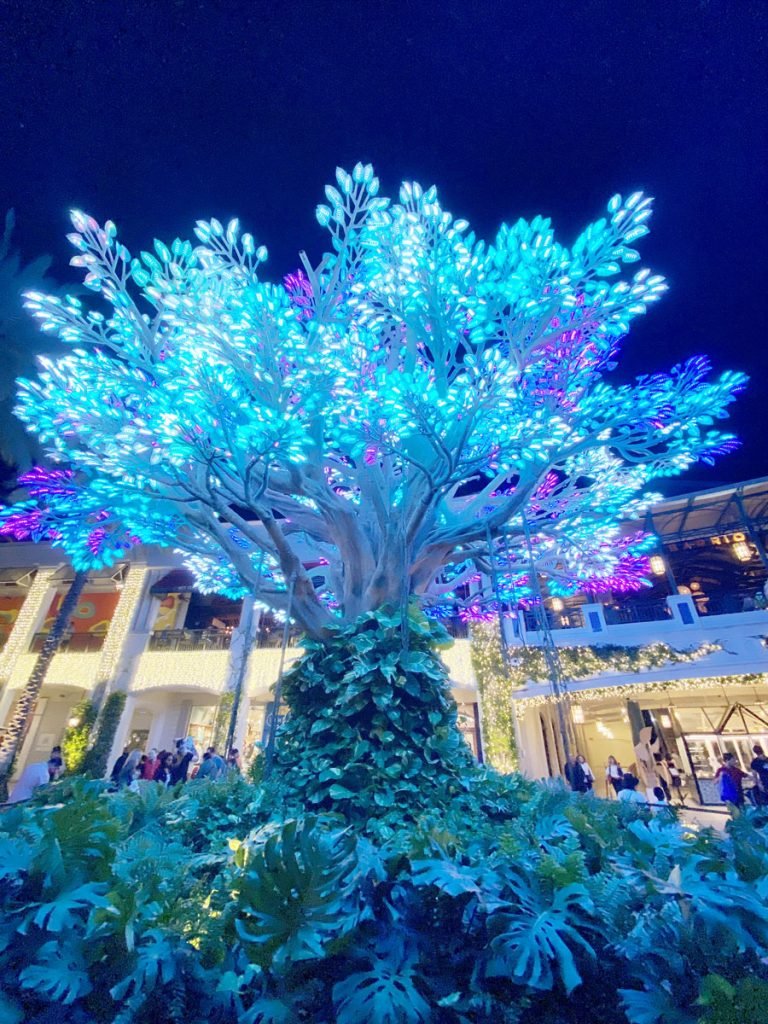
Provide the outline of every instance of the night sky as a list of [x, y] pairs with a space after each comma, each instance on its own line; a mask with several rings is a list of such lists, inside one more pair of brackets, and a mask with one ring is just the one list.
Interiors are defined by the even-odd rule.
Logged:
[[620, 376], [666, 368], [692, 354], [709, 353], [716, 367], [745, 369], [753, 379], [731, 422], [745, 443], [740, 452], [688, 473], [678, 491], [768, 474], [765, 307], [768, 236], [768, 6], [762, 0], [506, 2], [273, 3], [202, 0], [1, 0], [0, 5], [0, 209], [17, 208], [16, 242], [29, 260], [47, 250], [55, 257], [53, 276], [76, 281], [64, 238], [70, 206], [116, 221], [129, 249], [148, 248], [152, 238], [188, 237], [197, 218], [237, 216], [269, 250], [273, 278], [295, 268], [300, 248], [317, 257], [325, 240], [312, 215], [337, 164], [372, 161], [388, 194], [406, 177], [437, 184], [446, 207], [470, 220], [480, 235], [491, 235], [502, 220], [551, 214], [562, 240], [570, 243], [584, 223], [599, 216], [612, 192], [643, 188], [658, 198], [651, 236], [642, 243], [644, 262], [668, 277], [672, 292], [644, 318], [637, 319], [623, 349]]

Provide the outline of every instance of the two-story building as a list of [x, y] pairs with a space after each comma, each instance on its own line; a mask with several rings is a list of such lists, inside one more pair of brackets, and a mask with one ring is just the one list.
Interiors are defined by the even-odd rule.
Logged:
[[[651, 557], [652, 586], [639, 594], [545, 600], [547, 626], [530, 610], [505, 623], [509, 657], [519, 659], [512, 695], [519, 765], [524, 772], [534, 777], [561, 774], [563, 762], [558, 690], [542, 675], [542, 659], [524, 653], [548, 645], [556, 650], [577, 749], [584, 754], [598, 781], [597, 792], [604, 793], [605, 764], [611, 754], [627, 769], [635, 765], [640, 729], [651, 726], [660, 752], [669, 753], [684, 772], [688, 800], [718, 803], [713, 777], [724, 752], [735, 752], [743, 769], [748, 769], [754, 743], [768, 747], [768, 613], [766, 607], [768, 512], [768, 480], [759, 480], [666, 500], [654, 507], [643, 525], [659, 539], [656, 554]], [[525, 663], [531, 663], [536, 671], [526, 676]]]
[[[192, 575], [171, 552], [146, 547], [133, 550], [128, 559], [111, 569], [91, 574], [48, 672], [17, 765], [17, 773], [30, 761], [46, 760], [54, 744], [60, 743], [76, 705], [95, 691], [123, 690], [128, 697], [113, 747], [114, 757], [124, 747], [171, 749], [176, 738], [190, 735], [201, 749], [223, 732], [217, 725], [231, 714], [233, 697], [241, 681], [242, 702], [238, 712], [235, 745], [248, 754], [263, 735], [281, 662], [284, 626], [269, 615], [257, 613], [245, 603], [194, 591]], [[0, 543], [0, 723], [6, 723], [75, 573], [59, 551], [44, 544]], [[460, 712], [462, 728], [475, 752], [480, 748], [477, 694], [471, 667], [467, 627], [444, 656]], [[297, 631], [290, 629], [284, 662], [287, 668], [300, 654]]]
[[[652, 585], [639, 593], [582, 595], [567, 599], [545, 596], [542, 609], [505, 609], [506, 666], [491, 692], [477, 665], [478, 629], [473, 663], [469, 626], [456, 622], [454, 646], [444, 653], [465, 738], [482, 757], [481, 727], [496, 734], [502, 717], [521, 770], [533, 777], [562, 774], [561, 711], [568, 713], [577, 746], [591, 764], [601, 793], [605, 762], [610, 754], [631, 769], [641, 728], [651, 726], [658, 747], [673, 756], [685, 774], [687, 798], [707, 803], [716, 800], [712, 777], [722, 753], [732, 750], [747, 768], [753, 743], [768, 745], [768, 614], [765, 610], [768, 481], [762, 480], [662, 501], [641, 526], [658, 537], [658, 549], [651, 559]], [[237, 719], [236, 745], [247, 754], [263, 736], [280, 664], [284, 626], [243, 603], [198, 593], [177, 555], [154, 548], [138, 548], [111, 570], [91, 574], [46, 679], [17, 766], [46, 758], [71, 721], [73, 707], [94, 691], [124, 690], [127, 702], [114, 740], [113, 757], [124, 747], [169, 748], [177, 737], [191, 735], [200, 748], [209, 744], [230, 712], [239, 681], [243, 696]], [[48, 545], [0, 543], [0, 724], [7, 720], [74, 574], [60, 552]], [[545, 652], [556, 652], [566, 701], [553, 686]], [[296, 633], [290, 630], [285, 661], [288, 666], [300, 653]], [[506, 769], [514, 760], [505, 756], [498, 763]]]

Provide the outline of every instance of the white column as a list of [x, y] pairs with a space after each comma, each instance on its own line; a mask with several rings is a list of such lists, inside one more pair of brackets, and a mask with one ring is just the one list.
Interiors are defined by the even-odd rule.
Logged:
[[57, 571], [57, 568], [41, 568], [37, 572], [0, 656], [0, 686], [10, 678], [18, 657], [28, 651], [32, 638], [45, 614], [52, 598], [54, 587], [53, 579]]
[[97, 676], [98, 684], [103, 685], [105, 694], [114, 689], [124, 689], [131, 659], [126, 643], [143, 596], [145, 583], [149, 575], [147, 566], [139, 564], [130, 564], [124, 578], [123, 587], [102, 648]]

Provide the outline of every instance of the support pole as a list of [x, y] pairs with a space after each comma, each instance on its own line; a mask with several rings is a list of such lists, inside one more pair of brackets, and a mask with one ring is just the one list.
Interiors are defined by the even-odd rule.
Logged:
[[289, 578], [288, 589], [288, 596], [286, 616], [283, 633], [278, 675], [275, 691], [273, 712], [269, 727], [268, 737], [265, 755], [265, 777], [269, 774], [273, 763], [277, 729], [278, 716], [281, 703], [285, 658], [290, 629], [295, 579], [295, 574]]
[[525, 515], [521, 515], [528, 556], [531, 588], [535, 601], [534, 608], [542, 639], [542, 649], [549, 674], [551, 691], [556, 710], [564, 757], [567, 764], [575, 750], [575, 741], [567, 683], [563, 675], [560, 660], [543, 603], [543, 596], [535, 566], [529, 528]]

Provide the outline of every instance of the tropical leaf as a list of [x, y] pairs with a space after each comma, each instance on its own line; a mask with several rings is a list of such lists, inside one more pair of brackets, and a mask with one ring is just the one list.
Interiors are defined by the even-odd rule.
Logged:
[[74, 888], [62, 890], [53, 900], [38, 903], [30, 922], [39, 928], [52, 932], [60, 932], [66, 928], [72, 928], [78, 921], [82, 921], [82, 911], [96, 907], [107, 908], [110, 904], [104, 893], [106, 887], [100, 883], [85, 883]]
[[659, 987], [649, 990], [638, 990], [620, 989], [619, 994], [623, 1002], [627, 1019], [632, 1024], [680, 1024], [696, 1024], [696, 1018], [682, 1009], [676, 1006], [672, 997], [665, 989]]
[[149, 929], [136, 946], [136, 956], [135, 965], [131, 973], [110, 990], [110, 994], [118, 1002], [132, 996], [145, 995], [153, 990], [158, 983], [167, 984], [176, 976], [176, 956], [177, 940], [158, 929]]
[[431, 1015], [430, 1005], [418, 989], [419, 971], [413, 955], [398, 937], [392, 937], [371, 960], [371, 969], [352, 973], [333, 987], [333, 999], [336, 1012], [336, 1024], [408, 1024], [418, 1024], [429, 1019]]
[[47, 998], [52, 1002], [60, 1002], [68, 1005], [90, 992], [92, 987], [79, 946], [71, 942], [63, 945], [53, 940], [45, 943], [37, 950], [37, 961], [21, 970], [19, 981], [23, 988], [32, 989]]
[[489, 976], [508, 976], [518, 984], [544, 990], [553, 988], [556, 969], [568, 994], [581, 982], [573, 950], [577, 949], [590, 958], [596, 957], [594, 949], [581, 933], [577, 925], [584, 925], [593, 908], [586, 889], [579, 885], [571, 885], [556, 891], [551, 903], [547, 903], [538, 887], [527, 884], [526, 880], [519, 876], [515, 889], [516, 903], [503, 904], [489, 917], [490, 953], [485, 969]]
[[347, 902], [350, 885], [349, 880], [355, 864], [355, 840], [347, 831], [322, 830], [316, 818], [308, 818], [301, 822], [290, 820], [279, 831], [270, 835], [263, 844], [245, 847], [243, 871], [237, 882], [239, 893], [235, 926], [237, 934], [259, 964], [281, 963], [323, 957], [326, 943], [354, 926], [355, 916]]

